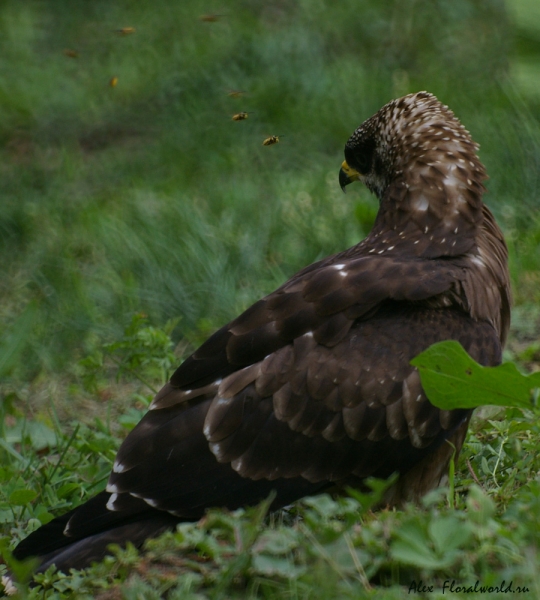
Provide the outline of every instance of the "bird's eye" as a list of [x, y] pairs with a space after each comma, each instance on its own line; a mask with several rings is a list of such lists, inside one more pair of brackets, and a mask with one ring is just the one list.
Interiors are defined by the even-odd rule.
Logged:
[[345, 157], [348, 164], [362, 174], [367, 174], [372, 170], [375, 146], [374, 142], [368, 139], [356, 144], [351, 147], [346, 145], [345, 152]]
[[372, 156], [370, 154], [362, 153], [361, 154], [355, 153], [354, 165], [360, 173], [364, 174], [370, 171], [371, 164], [371, 160]]

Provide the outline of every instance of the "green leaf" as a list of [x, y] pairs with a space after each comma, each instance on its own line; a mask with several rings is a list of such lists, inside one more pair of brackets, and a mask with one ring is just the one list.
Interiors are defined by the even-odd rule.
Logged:
[[36, 450], [42, 450], [46, 448], [54, 448], [57, 444], [57, 437], [54, 431], [44, 423], [37, 421], [26, 421], [26, 427], [32, 446]]
[[420, 521], [416, 519], [405, 523], [401, 527], [396, 533], [397, 539], [391, 544], [391, 554], [394, 559], [402, 563], [429, 569], [441, 569], [450, 567], [454, 562], [459, 553], [455, 552], [449, 552], [440, 556], [431, 546], [431, 540]]
[[51, 521], [54, 517], [51, 513], [50, 514], [44, 505], [39, 505], [34, 511], [34, 517], [38, 519], [42, 523], [40, 524], [45, 524]]
[[277, 575], [286, 578], [294, 578], [299, 576], [306, 571], [305, 567], [295, 565], [292, 559], [273, 556], [265, 554], [258, 554], [253, 557], [252, 566], [255, 572], [266, 576]]
[[426, 552], [432, 552], [429, 548], [429, 539], [421, 524], [414, 520], [403, 523], [400, 529], [396, 533], [397, 537], [411, 549], [418, 553], [423, 554]]
[[429, 533], [431, 538], [438, 553], [442, 555], [450, 553], [466, 544], [473, 534], [469, 524], [457, 518], [453, 514], [446, 517], [440, 517], [433, 519], [429, 525]]
[[496, 512], [496, 507], [494, 501], [482, 491], [482, 489], [477, 486], [473, 485], [470, 487], [467, 499], [468, 515], [471, 522], [485, 526], [489, 525]]
[[540, 387], [540, 372], [528, 376], [522, 375], [511, 362], [495, 367], [483, 367], [474, 361], [457, 341], [447, 341], [437, 343], [413, 359], [410, 364], [418, 368], [423, 387], [431, 403], [441, 409], [450, 410], [460, 408], [473, 408], [483, 405], [494, 405], [532, 408], [533, 389]]
[[259, 536], [253, 550], [256, 553], [264, 553], [274, 555], [286, 554], [298, 546], [298, 535], [296, 530], [281, 528], [278, 530], [270, 530], [266, 531]]
[[370, 477], [363, 482], [372, 491], [368, 492], [363, 492], [350, 487], [346, 488], [347, 493], [359, 503], [362, 509], [359, 513], [363, 514], [371, 508], [379, 503], [383, 497], [385, 492], [397, 481], [398, 477], [397, 473], [393, 473], [387, 480], [383, 480]]
[[14, 505], [19, 506], [23, 506], [35, 499], [37, 495], [38, 495], [36, 491], [27, 489], [19, 489], [11, 493], [9, 497], [9, 502]]
[[80, 489], [80, 484], [76, 483], [68, 483], [61, 485], [57, 492], [58, 499], [63, 499], [71, 495], [75, 491]]
[[411, 565], [422, 568], [435, 569], [445, 568], [451, 565], [453, 561], [449, 561], [445, 558], [441, 559], [434, 554], [429, 548], [425, 547], [419, 548], [413, 547], [401, 540], [397, 540], [392, 544], [391, 553], [393, 559], [405, 564]]

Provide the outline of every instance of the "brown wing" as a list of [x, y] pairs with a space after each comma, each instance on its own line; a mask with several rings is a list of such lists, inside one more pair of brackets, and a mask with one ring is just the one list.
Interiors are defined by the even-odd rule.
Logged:
[[[426, 260], [383, 256], [346, 257], [344, 252], [300, 272], [272, 294], [257, 302], [236, 319], [216, 332], [190, 357], [178, 368], [171, 378], [171, 386], [185, 390], [203, 387], [230, 374], [239, 369], [255, 363], [308, 332], [312, 333], [315, 342], [328, 347], [335, 346], [345, 337], [356, 319], [365, 318], [384, 300], [408, 301], [417, 302], [452, 292], [457, 297], [459, 293], [459, 281], [464, 271], [443, 260]], [[156, 409], [184, 400], [182, 396], [167, 396], [167, 401], [161, 393], [152, 404]]]
[[[261, 497], [262, 490], [277, 489], [276, 507], [291, 501], [292, 497], [314, 492], [333, 483], [359, 484], [366, 476], [386, 477], [395, 471], [406, 472], [439, 447], [444, 440], [460, 433], [469, 416], [469, 411], [442, 412], [431, 405], [425, 397], [416, 371], [408, 364], [411, 358], [436, 341], [457, 338], [474, 358], [483, 364], [497, 364], [500, 360], [500, 344], [492, 325], [476, 322], [458, 310], [432, 309], [392, 301], [385, 303], [373, 318], [355, 323], [339, 343], [330, 348], [317, 343], [312, 334], [303, 335], [257, 363], [224, 378], [215, 391], [189, 403], [175, 401], [185, 393], [168, 384], [160, 396], [168, 408], [152, 410], [132, 432], [120, 450], [108, 489], [118, 495], [118, 509], [125, 493], [141, 496], [152, 506], [174, 512], [178, 516], [201, 514], [207, 506], [241, 506]], [[440, 478], [450, 454], [432, 476]], [[424, 475], [424, 486], [439, 484]], [[204, 438], [200, 433], [204, 423]]]
[[[331, 348], [318, 344], [311, 335], [304, 335], [257, 363], [223, 378], [219, 386], [207, 385], [207, 391], [186, 392], [167, 384], [160, 394], [166, 404], [169, 396], [175, 398], [168, 407], [149, 411], [125, 441], [120, 450], [109, 483], [109, 493], [104, 492], [32, 534], [15, 549], [17, 558], [40, 553], [42, 571], [53, 563], [61, 570], [83, 567], [105, 555], [107, 544], [128, 539], [136, 545], [174, 524], [175, 520], [198, 519], [211, 506], [234, 508], [255, 503], [277, 491], [273, 509], [337, 484], [360, 486], [366, 476], [386, 477], [396, 470], [404, 474], [387, 499], [394, 503], [416, 498], [439, 483], [454, 449], [445, 443], [446, 439], [460, 449], [470, 415], [469, 411], [440, 412], [426, 400], [416, 372], [409, 366], [409, 359], [431, 344], [442, 339], [457, 339], [480, 364], [497, 364], [500, 360], [500, 343], [491, 324], [478, 322], [457, 310], [428, 308], [390, 301], [368, 320], [356, 322], [340, 342]], [[178, 403], [177, 399], [191, 394], [199, 395]]]

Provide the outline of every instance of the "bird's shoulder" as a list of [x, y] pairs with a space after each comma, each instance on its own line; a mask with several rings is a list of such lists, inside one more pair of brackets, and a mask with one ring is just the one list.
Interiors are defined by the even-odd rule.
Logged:
[[[432, 308], [441, 297], [458, 298], [463, 269], [447, 260], [424, 259], [396, 254], [377, 255], [369, 254], [363, 244], [312, 264], [298, 272], [276, 290], [258, 301], [216, 332], [179, 366], [171, 379], [171, 386], [184, 390], [203, 388], [239, 370], [259, 362], [267, 356], [290, 344], [297, 338], [309, 333], [317, 344], [331, 348], [343, 340], [354, 323], [368, 318], [388, 301], [403, 303], [428, 303]], [[162, 406], [159, 395], [154, 402], [154, 407]], [[446, 300], [440, 305], [447, 305], [451, 300]]]

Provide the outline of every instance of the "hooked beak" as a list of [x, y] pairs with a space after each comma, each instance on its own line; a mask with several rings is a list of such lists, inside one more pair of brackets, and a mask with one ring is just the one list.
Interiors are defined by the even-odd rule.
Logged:
[[345, 187], [354, 181], [360, 180], [361, 176], [360, 173], [348, 165], [347, 161], [343, 161], [341, 168], [339, 172], [339, 183], [341, 188], [344, 193], [346, 191]]

